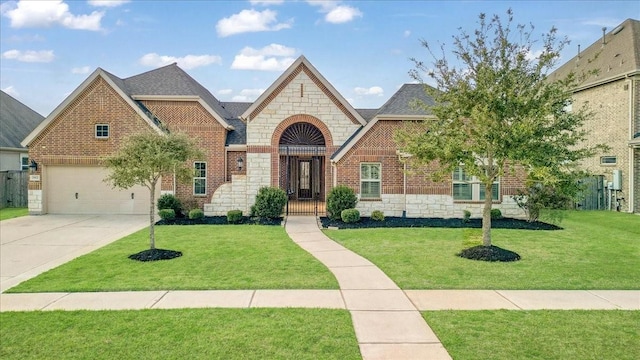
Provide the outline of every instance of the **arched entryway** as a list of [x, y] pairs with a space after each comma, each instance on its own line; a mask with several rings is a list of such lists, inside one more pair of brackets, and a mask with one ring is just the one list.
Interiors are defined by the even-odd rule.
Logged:
[[279, 141], [280, 177], [279, 186], [287, 192], [289, 200], [287, 207], [287, 214], [291, 215], [298, 214], [313, 214], [324, 213], [324, 195], [326, 147], [325, 137], [319, 128], [308, 122], [301, 121], [290, 125], [283, 131]]

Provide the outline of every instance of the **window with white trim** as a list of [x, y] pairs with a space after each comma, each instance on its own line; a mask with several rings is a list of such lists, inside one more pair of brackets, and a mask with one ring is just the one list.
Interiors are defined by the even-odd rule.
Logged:
[[206, 172], [207, 174], [206, 162], [194, 162], [194, 168], [195, 170], [193, 191], [194, 195], [206, 195], [206, 187], [207, 181]]
[[600, 157], [600, 164], [603, 165], [616, 165], [617, 163], [617, 157], [615, 156], [604, 156]]
[[29, 170], [29, 159], [27, 155], [22, 155], [21, 158], [21, 169], [22, 171], [26, 171]]
[[[462, 166], [458, 166], [453, 173], [453, 187], [452, 191], [454, 200], [465, 201], [483, 201], [485, 198], [485, 188], [483, 183], [481, 183], [477, 177], [468, 175]], [[492, 188], [492, 200], [499, 200], [499, 180], [493, 183]]]
[[95, 127], [95, 137], [99, 139], [104, 139], [109, 138], [109, 125], [107, 124], [96, 124]]
[[360, 197], [363, 199], [379, 199], [381, 196], [381, 163], [361, 163], [360, 168]]

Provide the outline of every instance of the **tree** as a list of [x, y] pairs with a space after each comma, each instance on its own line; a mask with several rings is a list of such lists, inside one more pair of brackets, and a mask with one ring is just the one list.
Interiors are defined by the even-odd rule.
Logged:
[[186, 161], [202, 158], [203, 154], [196, 146], [192, 139], [183, 134], [146, 132], [132, 135], [125, 139], [116, 153], [105, 159], [105, 165], [111, 172], [105, 180], [115, 187], [126, 189], [138, 184], [147, 187], [150, 192], [149, 219], [150, 249], [155, 249], [155, 235], [154, 231], [155, 215], [155, 190], [162, 175], [175, 174], [177, 181], [187, 181], [193, 178], [194, 172], [193, 167]]
[[433, 59], [433, 68], [413, 58], [415, 68], [409, 72], [413, 78], [424, 83], [420, 74], [428, 74], [435, 82], [435, 87], [425, 86], [426, 91], [435, 99], [435, 105], [419, 104], [429, 109], [435, 118], [421, 122], [407, 123], [395, 136], [401, 152], [412, 155], [410, 161], [422, 166], [437, 160], [441, 168], [433, 174], [436, 180], [450, 175], [456, 167], [463, 166], [467, 175], [477, 177], [485, 193], [483, 213], [483, 246], [491, 246], [492, 185], [501, 176], [519, 166], [529, 178], [551, 184], [559, 182], [574, 169], [578, 161], [594, 154], [599, 147], [582, 147], [586, 134], [581, 126], [591, 114], [586, 105], [578, 109], [571, 109], [571, 91], [584, 77], [572, 74], [558, 81], [550, 81], [546, 76], [560, 58], [560, 52], [568, 42], [566, 38], [558, 40], [555, 27], [541, 36], [540, 49], [535, 50], [536, 41], [532, 40], [533, 26], [518, 25], [513, 29], [513, 12], [507, 10], [508, 21], [505, 25], [496, 14], [489, 21], [484, 14], [479, 14], [479, 28], [470, 34], [460, 28], [460, 35], [453, 36], [453, 53], [459, 64], [454, 65], [446, 59], [444, 44], [440, 45], [441, 55], [436, 56], [430, 44], [423, 39], [422, 43]]

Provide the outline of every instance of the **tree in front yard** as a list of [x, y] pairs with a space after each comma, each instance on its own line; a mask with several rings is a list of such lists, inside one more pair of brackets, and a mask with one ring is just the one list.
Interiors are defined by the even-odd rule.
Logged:
[[591, 114], [586, 106], [572, 109], [571, 90], [585, 77], [574, 74], [558, 81], [551, 81], [546, 77], [560, 58], [561, 51], [569, 40], [557, 38], [557, 30], [553, 28], [541, 36], [540, 43], [532, 39], [533, 26], [513, 25], [513, 13], [509, 9], [505, 25], [497, 14], [489, 19], [482, 13], [479, 17], [479, 27], [471, 34], [463, 30], [453, 37], [453, 54], [457, 61], [455, 65], [446, 58], [444, 45], [440, 46], [441, 55], [436, 55], [432, 46], [426, 41], [421, 42], [434, 61], [429, 65], [414, 58], [415, 68], [409, 72], [414, 79], [423, 82], [422, 74], [428, 74], [435, 83], [435, 87], [425, 86], [425, 91], [435, 99], [435, 105], [420, 104], [434, 115], [433, 119], [406, 124], [395, 136], [401, 152], [411, 155], [410, 160], [418, 165], [426, 165], [435, 161], [441, 166], [434, 174], [435, 179], [449, 178], [455, 169], [462, 167], [465, 176], [477, 178], [484, 192], [482, 234], [484, 247], [491, 247], [491, 217], [493, 184], [508, 171], [512, 171], [517, 166], [522, 168], [527, 178], [550, 184], [557, 183], [573, 172], [578, 161], [594, 154], [600, 147], [582, 147], [586, 133], [581, 127]]
[[114, 187], [125, 189], [138, 184], [147, 187], [150, 192], [149, 217], [150, 224], [149, 229], [150, 249], [155, 250], [155, 234], [154, 230], [155, 218], [155, 192], [162, 175], [174, 175], [178, 181], [188, 181], [194, 177], [193, 167], [187, 160], [195, 160], [203, 157], [202, 153], [197, 147], [194, 141], [184, 134], [146, 132], [132, 135], [124, 140], [117, 152], [105, 159], [105, 165], [111, 172], [105, 180]]

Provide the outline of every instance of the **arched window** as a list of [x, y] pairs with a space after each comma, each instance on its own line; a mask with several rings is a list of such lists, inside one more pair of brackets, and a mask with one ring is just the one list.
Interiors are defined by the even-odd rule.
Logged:
[[283, 133], [280, 139], [279, 145], [292, 146], [300, 145], [313, 146], [325, 146], [325, 140], [321, 131], [315, 126], [309, 123], [303, 122], [299, 122], [289, 126]]

